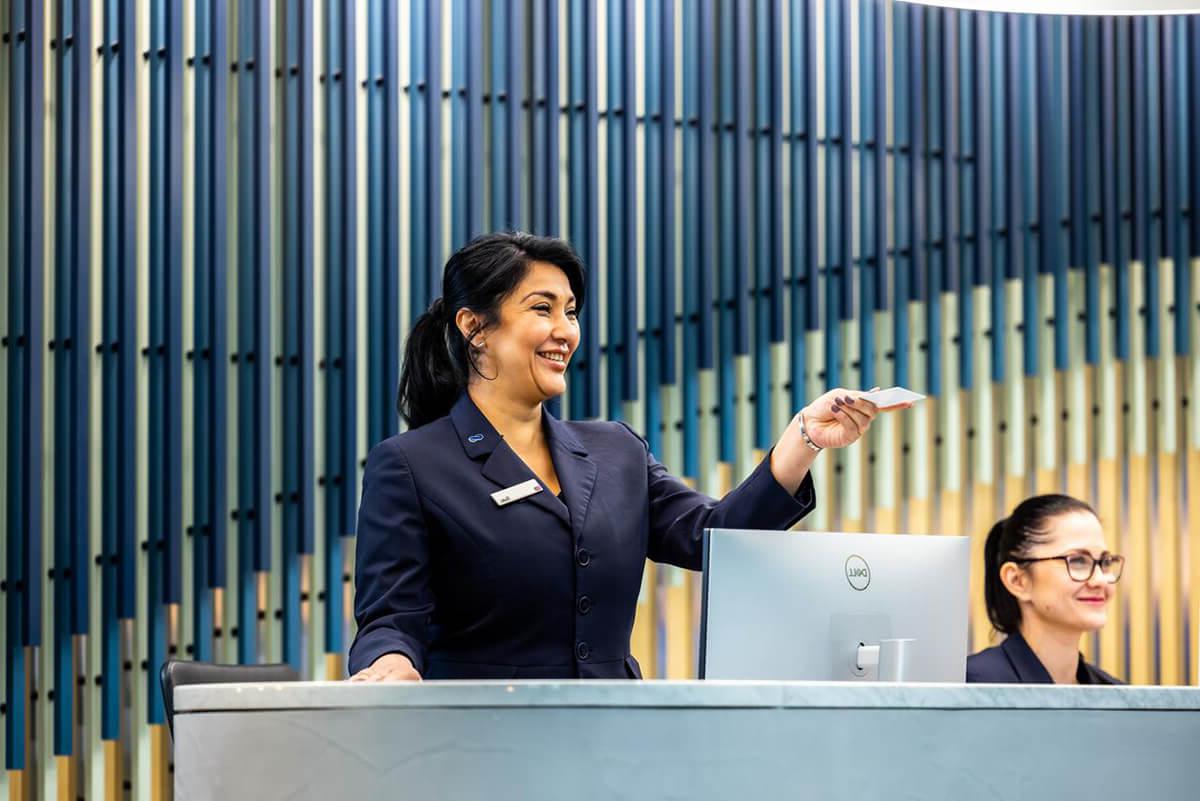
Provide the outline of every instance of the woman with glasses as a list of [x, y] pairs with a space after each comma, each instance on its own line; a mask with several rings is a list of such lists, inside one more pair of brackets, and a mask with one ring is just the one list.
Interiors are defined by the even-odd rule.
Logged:
[[1007, 635], [1002, 643], [967, 658], [967, 682], [1002, 683], [1114, 684], [1120, 681], [1084, 661], [1079, 651], [1080, 638], [1105, 626], [1108, 608], [1124, 565], [1124, 558], [1108, 551], [1099, 518], [1087, 503], [1065, 495], [1041, 495], [1022, 502], [1007, 519], [999, 521], [988, 534], [984, 551], [985, 599], [990, 620], [997, 632]]

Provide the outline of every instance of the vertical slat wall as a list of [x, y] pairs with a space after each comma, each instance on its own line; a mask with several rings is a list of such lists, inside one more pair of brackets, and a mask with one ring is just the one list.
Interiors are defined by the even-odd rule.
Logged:
[[[351, 636], [349, 559], [363, 459], [369, 446], [399, 429], [394, 396], [406, 326], [437, 296], [444, 257], [479, 231], [512, 226], [568, 236], [590, 265], [590, 299], [562, 413], [574, 418], [623, 418], [642, 428], [664, 462], [700, 488], [723, 493], [753, 467], [797, 407], [831, 384], [904, 384], [931, 393], [929, 404], [881, 422], [863, 445], [820, 461], [820, 508], [804, 528], [969, 534], [973, 539], [972, 645], [993, 640], [978, 595], [982, 538], [995, 518], [1033, 491], [1064, 490], [1090, 499], [1130, 564], [1108, 627], [1084, 647], [1104, 668], [1134, 682], [1196, 682], [1200, 553], [1200, 327], [1200, 17], [1051, 18], [943, 10], [881, 0], [495, 0], [488, 2], [298, 0], [269, 4], [239, 0], [8, 0], [0, 5], [0, 401], [4, 791], [14, 798], [168, 796], [170, 759], [155, 671], [168, 654], [242, 663], [285, 658], [313, 677], [340, 677]], [[648, 571], [633, 646], [653, 676], [690, 676], [695, 653], [695, 577], [679, 570]]]

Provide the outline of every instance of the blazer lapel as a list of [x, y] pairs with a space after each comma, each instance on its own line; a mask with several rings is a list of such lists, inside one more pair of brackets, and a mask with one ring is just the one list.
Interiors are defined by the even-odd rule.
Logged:
[[1044, 666], [1025, 640], [1019, 633], [1014, 632], [1006, 637], [1001, 645], [1002, 649], [1017, 673], [1018, 679], [1023, 683], [1053, 683], [1052, 679]]
[[597, 464], [589, 458], [587, 449], [582, 445], [566, 423], [559, 421], [546, 411], [544, 417], [554, 463], [570, 514], [569, 519], [573, 537], [577, 540], [581, 537], [597, 474]]
[[[502, 437], [473, 403], [465, 392], [451, 410], [451, 418], [467, 455], [477, 461], [482, 461], [481, 474], [501, 490], [537, 477], [512, 449], [504, 442]], [[562, 502], [551, 494], [544, 486], [542, 491], [521, 501], [539, 506], [557, 517], [564, 523], [569, 523], [568, 513]]]

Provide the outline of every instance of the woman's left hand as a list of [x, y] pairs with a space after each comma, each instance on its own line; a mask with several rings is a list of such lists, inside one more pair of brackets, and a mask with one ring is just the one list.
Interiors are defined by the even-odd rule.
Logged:
[[880, 411], [876, 405], [862, 398], [863, 393], [838, 387], [817, 398], [801, 411], [805, 430], [815, 445], [822, 448], [843, 448], [852, 444], [862, 437]]

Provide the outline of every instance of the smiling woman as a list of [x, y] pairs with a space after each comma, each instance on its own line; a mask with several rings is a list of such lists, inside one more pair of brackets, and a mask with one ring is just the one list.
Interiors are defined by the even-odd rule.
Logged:
[[442, 295], [417, 322], [408, 340], [399, 392], [399, 408], [411, 430], [378, 444], [367, 459], [358, 529], [355, 612], [359, 630], [350, 653], [350, 668], [356, 681], [480, 678], [640, 678], [629, 640], [646, 558], [698, 570], [704, 528], [786, 529], [815, 507], [810, 468], [822, 448], [847, 446], [862, 437], [879, 410], [857, 393], [833, 389], [796, 414], [771, 452], [748, 478], [720, 501], [693, 490], [664, 469], [642, 438], [621, 422], [558, 421], [543, 405], [566, 391], [566, 372], [580, 343], [579, 317], [585, 297], [584, 267], [568, 242], [521, 233], [496, 233], [472, 241], [446, 262]]
[[1081, 637], [1107, 624], [1107, 609], [1124, 568], [1124, 558], [1108, 551], [1103, 529], [1095, 512], [1084, 502], [1065, 495], [1043, 495], [1027, 499], [989, 531], [985, 546], [985, 599], [990, 620], [997, 632], [1008, 635], [1002, 644], [969, 657], [967, 668], [968, 682], [1115, 684], [1114, 678], [1084, 661], [1078, 650]]

